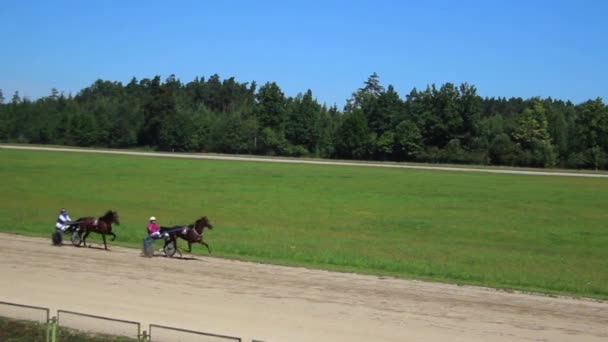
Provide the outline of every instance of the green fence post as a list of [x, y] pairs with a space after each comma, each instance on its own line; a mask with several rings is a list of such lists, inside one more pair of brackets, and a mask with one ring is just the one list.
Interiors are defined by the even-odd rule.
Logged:
[[56, 321], [56, 317], [52, 317], [47, 324], [47, 328], [46, 341], [49, 342], [56, 342], [56, 332], [57, 326]]

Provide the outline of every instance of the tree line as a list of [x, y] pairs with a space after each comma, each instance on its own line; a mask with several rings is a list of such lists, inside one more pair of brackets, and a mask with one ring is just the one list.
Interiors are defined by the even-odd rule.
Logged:
[[162, 81], [160, 76], [138, 80], [134, 78], [124, 86], [121, 82], [98, 80], [75, 95], [66, 96], [53, 88], [49, 96], [32, 101], [15, 92], [9, 101], [0, 90], [0, 141], [6, 142], [123, 148], [146, 147], [165, 151], [208, 152], [369, 160], [477, 164], [519, 166], [606, 169], [608, 165], [608, 108], [600, 97], [578, 104], [550, 98], [482, 98], [474, 85], [446, 83], [440, 86], [430, 85], [423, 90], [412, 89], [403, 99], [391, 84], [384, 88], [375, 72], [351, 95], [343, 109], [319, 103], [310, 89], [293, 97], [286, 96], [275, 81], [260, 86], [255, 82], [239, 82], [234, 78], [222, 79], [216, 75], [183, 83], [173, 75]]

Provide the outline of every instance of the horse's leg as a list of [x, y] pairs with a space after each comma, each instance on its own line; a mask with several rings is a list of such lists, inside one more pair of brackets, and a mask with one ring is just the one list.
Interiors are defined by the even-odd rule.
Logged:
[[111, 242], [112, 241], [114, 241], [116, 237], [116, 234], [112, 232], [111, 232], [107, 234], [112, 236]]
[[206, 242], [201, 239], [200, 243], [207, 247], [209, 253], [211, 253], [211, 251], [210, 247]]
[[105, 235], [107, 234], [101, 233], [104, 245], [104, 249], [107, 250], [106, 238]]
[[180, 259], [183, 255], [179, 248], [178, 247], [177, 242], [177, 238], [175, 235], [171, 238], [173, 238], [173, 242], [177, 252], [179, 253], [180, 257]]
[[86, 244], [86, 239], [90, 233], [91, 232], [87, 230], [84, 235], [82, 241], [84, 247], [88, 246]]
[[188, 242], [188, 253], [191, 253], [191, 244], [192, 244], [189, 240]]

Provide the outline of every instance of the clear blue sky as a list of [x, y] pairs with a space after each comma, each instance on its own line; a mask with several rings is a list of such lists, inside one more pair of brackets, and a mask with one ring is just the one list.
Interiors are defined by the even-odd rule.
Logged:
[[310, 88], [319, 101], [342, 108], [346, 100], [372, 72], [377, 72], [383, 85], [393, 84], [403, 98], [413, 87], [422, 88], [431, 83], [468, 82], [476, 85], [481, 96], [537, 96], [569, 99], [576, 103], [599, 96], [608, 99], [608, 1], [515, 0], [440, 1], [286, 1], [153, 1], [91, 1], [26, 1], [0, 0], [0, 87], [8, 101], [15, 90], [33, 99], [50, 94], [51, 87], [73, 94], [99, 78], [127, 82], [133, 76], [140, 78], [161, 75], [163, 79], [173, 73], [184, 82], [217, 73], [223, 78], [234, 76], [239, 81], [276, 81], [288, 97]]

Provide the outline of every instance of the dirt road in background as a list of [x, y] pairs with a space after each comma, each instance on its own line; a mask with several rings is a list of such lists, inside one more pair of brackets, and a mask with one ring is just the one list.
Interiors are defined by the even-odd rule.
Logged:
[[49, 147], [14, 145], [8, 145], [0, 144], [0, 148], [9, 149], [62, 152], [83, 153], [94, 153], [124, 155], [139, 156], [173, 158], [218, 160], [279, 163], [345, 166], [372, 167], [439, 171], [462, 172], [473, 172], [522, 175], [547, 176], [557, 176], [597, 178], [608, 178], [608, 174], [604, 173], [587, 173], [574, 171], [570, 172], [550, 171], [535, 171], [519, 169], [483, 168], [472, 168], [449, 166], [418, 165], [402, 163], [360, 162], [337, 161], [323, 160], [313, 160], [301, 158], [290, 158], [251, 156], [237, 156], [199, 153], [173, 153], [151, 152], [141, 152], [122, 150], [89, 149]]
[[608, 341], [608, 303], [602, 302], [502, 292], [484, 288], [441, 284], [241, 262], [198, 256], [191, 260], [170, 259], [162, 257], [142, 258], [138, 250], [112, 247], [110, 253], [96, 248], [53, 247], [47, 239], [0, 234], [0, 300], [52, 308], [52, 315], [57, 308], [148, 323], [153, 323], [243, 337], [245, 341], [254, 338], [270, 342], [327, 341], [596, 341]]

